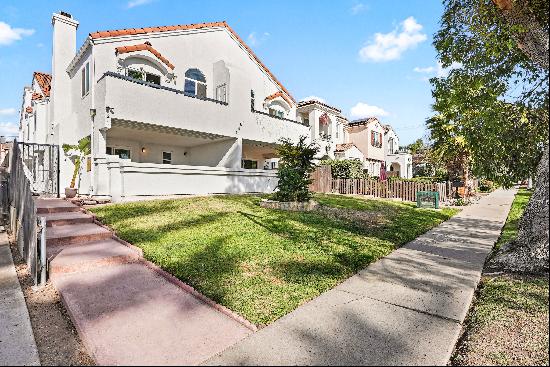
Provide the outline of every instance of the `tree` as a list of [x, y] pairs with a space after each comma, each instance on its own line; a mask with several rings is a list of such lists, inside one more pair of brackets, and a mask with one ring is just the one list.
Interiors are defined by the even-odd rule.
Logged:
[[424, 143], [422, 139], [417, 139], [416, 141], [406, 146], [405, 148], [409, 150], [411, 154], [415, 154], [425, 148], [425, 147]]
[[300, 202], [307, 201], [312, 197], [308, 187], [312, 181], [310, 177], [311, 173], [315, 170], [315, 165], [313, 162], [315, 155], [319, 152], [319, 147], [313, 143], [306, 144], [306, 136], [301, 136], [297, 144], [293, 144], [289, 139], [281, 139], [281, 144], [278, 149], [278, 153], [281, 158], [277, 174], [279, 181], [277, 187], [278, 191], [275, 193], [274, 198], [280, 201], [298, 201]]
[[81, 139], [76, 145], [63, 144], [62, 147], [66, 155], [71, 155], [74, 165], [74, 169], [73, 174], [70, 185], [70, 188], [74, 188], [76, 183], [76, 178], [78, 174], [80, 168], [81, 162], [83, 158], [91, 153], [91, 140], [90, 136]]
[[548, 271], [548, 88], [548, 0], [446, 0], [440, 29], [433, 40], [443, 67], [460, 66], [450, 71], [447, 77], [432, 79], [435, 116], [428, 123], [433, 137], [444, 136], [443, 132], [452, 132], [454, 137], [463, 140], [465, 149], [470, 156], [473, 173], [508, 187], [521, 179], [536, 175], [535, 190], [520, 222], [518, 239], [503, 247], [493, 260], [493, 264], [507, 270], [525, 272]]

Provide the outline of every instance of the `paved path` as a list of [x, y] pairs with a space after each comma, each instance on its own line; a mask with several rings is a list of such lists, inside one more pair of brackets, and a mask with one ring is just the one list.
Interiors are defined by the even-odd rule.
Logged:
[[272, 324], [240, 342], [207, 362], [212, 365], [445, 365], [449, 360], [480, 277], [485, 260], [499, 236], [515, 194], [515, 190], [499, 190], [465, 209], [450, 220], [392, 253], [346, 281]]
[[16, 273], [6, 233], [2, 231], [0, 233], [0, 366], [21, 365], [40, 365], [39, 357], [31, 325], [27, 308]]
[[50, 276], [85, 346], [98, 365], [193, 365], [204, 361], [253, 332], [236, 320], [219, 311], [161, 275], [143, 260], [139, 254], [114, 239], [111, 232], [93, 222], [93, 217], [84, 215], [79, 208], [63, 200], [37, 200], [39, 215], [45, 215], [48, 221], [47, 236]]

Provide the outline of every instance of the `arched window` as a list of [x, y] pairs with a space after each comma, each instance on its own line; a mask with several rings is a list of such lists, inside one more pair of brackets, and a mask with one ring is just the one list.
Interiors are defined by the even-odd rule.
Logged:
[[185, 73], [185, 79], [184, 92], [190, 95], [194, 95], [201, 98], [206, 98], [206, 79], [204, 75], [200, 70], [195, 68], [190, 68]]

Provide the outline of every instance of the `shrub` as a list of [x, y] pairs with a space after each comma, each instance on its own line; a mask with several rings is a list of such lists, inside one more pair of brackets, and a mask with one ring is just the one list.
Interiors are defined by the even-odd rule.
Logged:
[[351, 178], [364, 178], [368, 176], [363, 169], [362, 164], [359, 160], [351, 159], [338, 160], [332, 159], [327, 159], [320, 161], [320, 165], [327, 165], [331, 166], [332, 178], [342, 178], [346, 179]]
[[309, 188], [311, 181], [310, 174], [316, 169], [313, 160], [319, 150], [318, 146], [312, 143], [306, 144], [306, 136], [301, 136], [297, 144], [293, 144], [289, 139], [281, 139], [281, 144], [278, 149], [280, 159], [277, 175], [279, 179], [277, 187], [277, 191], [274, 195], [274, 199], [280, 201], [297, 201], [301, 202], [310, 200], [311, 195]]
[[481, 192], [491, 192], [495, 190], [496, 189], [496, 185], [492, 181], [485, 179], [481, 179], [480, 181], [479, 179], [478, 190]]

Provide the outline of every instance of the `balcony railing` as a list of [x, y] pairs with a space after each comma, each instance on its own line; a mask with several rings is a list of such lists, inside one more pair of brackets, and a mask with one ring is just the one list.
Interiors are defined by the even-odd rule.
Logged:
[[102, 77], [98, 81], [99, 83], [103, 78], [108, 76], [138, 84], [157, 89], [169, 91], [179, 94], [181, 94], [187, 97], [193, 98], [206, 101], [217, 103], [223, 105], [228, 105], [228, 103], [214, 99], [206, 97], [201, 97], [193, 94], [187, 93], [181, 90], [169, 87], [163, 86], [153, 83], [133, 78], [120, 74], [112, 72], [105, 72]]

